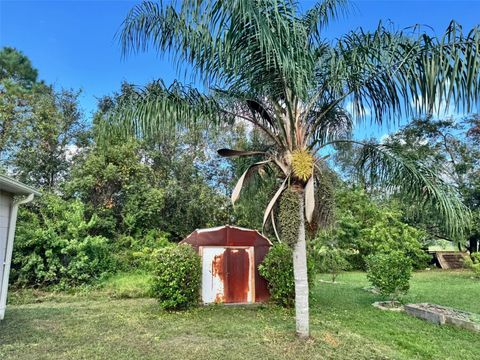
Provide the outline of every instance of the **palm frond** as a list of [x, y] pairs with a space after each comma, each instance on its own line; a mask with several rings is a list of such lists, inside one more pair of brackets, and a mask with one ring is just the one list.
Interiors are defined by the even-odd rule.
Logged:
[[266, 155], [266, 153], [261, 151], [245, 151], [222, 148], [222, 149], [217, 150], [217, 152], [220, 156], [225, 157], [230, 157], [247, 156], [262, 155]]
[[255, 163], [248, 167], [239, 179], [232, 192], [231, 198], [232, 204], [236, 204], [235, 203], [238, 199], [245, 182], [255, 173], [259, 171], [264, 165], [270, 162], [270, 160], [266, 160], [259, 162]]
[[162, 138], [166, 135], [170, 135], [180, 129], [202, 128], [207, 129], [222, 122], [234, 122], [234, 116], [224, 111], [224, 106], [215, 98], [204, 94], [195, 88], [175, 82], [168, 87], [161, 81], [157, 81], [145, 87], [132, 88], [128, 93], [121, 96], [117, 104], [107, 115], [104, 122], [100, 126], [100, 134], [111, 137]]
[[287, 135], [282, 118], [274, 107], [272, 99], [264, 98], [263, 100], [253, 91], [244, 92], [233, 89], [226, 89], [226, 90], [215, 88], [212, 92], [219, 97], [223, 98], [226, 102], [231, 104], [230, 112], [235, 114], [240, 118], [249, 122], [263, 131], [270, 139], [274, 143], [280, 147], [284, 147], [288, 143], [287, 139]]
[[341, 139], [350, 139], [353, 134], [353, 128], [354, 124], [353, 119], [350, 113], [344, 109], [338, 106], [337, 106], [325, 112], [323, 107], [316, 111], [309, 111], [309, 119], [307, 119], [308, 126], [308, 130], [310, 134], [310, 148], [314, 149], [317, 146], [321, 146], [328, 142]]
[[358, 119], [363, 119], [368, 113], [379, 123], [405, 115], [412, 115], [416, 112], [425, 113], [446, 109], [452, 104], [456, 109], [468, 112], [478, 105], [480, 94], [480, 32], [477, 27], [465, 35], [460, 26], [452, 22], [446, 31], [443, 37], [439, 38], [422, 33], [416, 36], [402, 31], [391, 30], [380, 24], [375, 32], [365, 32], [361, 29], [342, 37], [330, 52], [325, 52], [318, 61], [317, 73], [321, 89], [326, 88], [333, 99], [331, 107], [347, 102], [351, 104], [354, 116]]
[[313, 58], [307, 48], [308, 44], [305, 28], [297, 13], [298, 7], [295, 2], [286, 0], [263, 0], [253, 1], [241, 0], [228, 2], [212, 1], [183, 1], [180, 6], [175, 1], [170, 5], [145, 1], [133, 8], [125, 20], [119, 35], [124, 54], [130, 51], [146, 51], [151, 47], [160, 53], [171, 53], [176, 63], [187, 65], [196, 69], [195, 73], [205, 82], [242, 88], [267, 89], [278, 96], [283, 96], [286, 86], [295, 93], [305, 95], [313, 75]]
[[324, 0], [317, 3], [303, 15], [303, 22], [309, 35], [313, 40], [320, 41], [321, 39], [322, 31], [334, 20], [343, 15], [347, 14], [350, 8], [350, 4], [348, 0]]
[[289, 179], [288, 177], [284, 179], [284, 180], [274, 195], [271, 199], [264, 213], [263, 222], [263, 227], [264, 227], [272, 210], [277, 203], [280, 197], [283, 192], [287, 187], [287, 182]]
[[359, 173], [364, 177], [372, 188], [378, 187], [388, 194], [397, 193], [413, 202], [418, 206], [418, 210], [429, 208], [434, 209], [445, 225], [446, 229], [451, 236], [458, 239], [462, 234], [466, 226], [469, 222], [470, 214], [467, 207], [463, 204], [462, 199], [457, 189], [448, 183], [448, 178], [428, 166], [419, 161], [414, 161], [395, 151], [396, 149], [383, 145], [365, 143], [361, 148], [357, 165]]
[[308, 180], [306, 185], [305, 187], [304, 194], [305, 214], [307, 222], [310, 223], [312, 222], [315, 208], [315, 178], [313, 174]]
[[[323, 0], [304, 15], [300, 11], [298, 2], [293, 0], [185, 0], [168, 3], [145, 1], [134, 7], [125, 20], [120, 35], [124, 53], [154, 49], [162, 54], [168, 54], [203, 81], [204, 91], [175, 83], [170, 86], [157, 82], [145, 88], [137, 88], [123, 98], [105, 121], [106, 127], [117, 134], [141, 137], [159, 136], [173, 132], [178, 128], [205, 127], [242, 118], [263, 131], [273, 143], [270, 160], [280, 168], [285, 180], [268, 206], [263, 221], [267, 220], [291, 173], [288, 155], [297, 149], [314, 152], [324, 146], [350, 138], [354, 119], [363, 119], [370, 115], [378, 124], [418, 112], [430, 112], [453, 105], [457, 110], [469, 111], [479, 104], [480, 92], [480, 32], [477, 27], [466, 35], [456, 23], [451, 23], [441, 39], [421, 32], [411, 33], [389, 29], [381, 24], [372, 32], [357, 30], [342, 37], [333, 45], [320, 38], [322, 28], [344, 11], [346, 0]], [[363, 149], [360, 169], [369, 174], [372, 184], [385, 186], [386, 190], [410, 192], [421, 206], [434, 206], [444, 219], [451, 232], [458, 235], [467, 216], [457, 192], [427, 167], [404, 158], [385, 146], [367, 144]]]

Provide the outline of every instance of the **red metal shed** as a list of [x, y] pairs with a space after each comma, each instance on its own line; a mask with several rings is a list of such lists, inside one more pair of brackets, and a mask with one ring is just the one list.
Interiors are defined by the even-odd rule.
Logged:
[[226, 225], [219, 227], [204, 229], [197, 229], [180, 243], [192, 245], [202, 258], [202, 302], [207, 303], [246, 303], [263, 302], [269, 299], [269, 294], [266, 280], [259, 275], [258, 268], [272, 244], [268, 239], [255, 230]]

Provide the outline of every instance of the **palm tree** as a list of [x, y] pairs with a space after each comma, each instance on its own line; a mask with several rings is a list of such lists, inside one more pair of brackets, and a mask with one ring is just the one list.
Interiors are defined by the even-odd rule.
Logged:
[[356, 144], [362, 148], [358, 169], [367, 176], [371, 187], [381, 186], [386, 193], [399, 192], [408, 194], [421, 206], [433, 206], [451, 232], [459, 235], [468, 215], [457, 193], [428, 167], [405, 158], [386, 145], [357, 142], [351, 139], [354, 122], [371, 118], [372, 124], [392, 123], [403, 117], [419, 113], [429, 113], [452, 106], [467, 113], [479, 102], [479, 49], [480, 33], [477, 28], [464, 35], [460, 26], [452, 21], [441, 38], [428, 35], [418, 27], [400, 31], [380, 24], [373, 33], [359, 29], [329, 42], [321, 35], [331, 21], [347, 13], [348, 7], [345, 0], [323, 0], [307, 11], [302, 11], [295, 0], [243, 0], [217, 1], [186, 0], [171, 4], [144, 2], [134, 7], [126, 17], [119, 35], [124, 53], [147, 51], [151, 48], [161, 54], [168, 54], [199, 85], [199, 89], [176, 82], [168, 87], [160, 80], [144, 88], [138, 88], [120, 101], [120, 105], [106, 126], [109, 136], [159, 137], [185, 127], [199, 126], [208, 128], [235, 121], [246, 122], [261, 130], [272, 144], [267, 152], [249, 152], [226, 149], [218, 150], [221, 156], [263, 156], [263, 160], [250, 166], [241, 177], [233, 190], [232, 201], [237, 200], [244, 182], [260, 169], [273, 166], [281, 176], [279, 187], [265, 210], [264, 223], [273, 218], [272, 209], [287, 188], [298, 195], [298, 239], [293, 249], [295, 288], [296, 329], [299, 337], [309, 337], [309, 314], [305, 230], [305, 221], [314, 221], [314, 210], [326, 206], [324, 201], [315, 204], [315, 188], [324, 189], [322, 182], [332, 170], [326, 159], [332, 151], [341, 151], [345, 144]]

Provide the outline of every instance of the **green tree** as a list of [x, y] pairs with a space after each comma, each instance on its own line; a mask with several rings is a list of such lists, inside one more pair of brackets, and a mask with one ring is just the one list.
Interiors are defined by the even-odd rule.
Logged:
[[356, 269], [366, 269], [365, 260], [367, 256], [381, 252], [400, 251], [409, 258], [416, 269], [424, 269], [428, 264], [429, 257], [424, 250], [429, 240], [425, 231], [413, 227], [402, 221], [404, 216], [400, 207], [395, 201], [383, 202], [379, 204], [364, 191], [359, 189], [337, 188], [335, 199], [335, 225], [330, 229], [320, 231], [313, 241], [314, 249], [319, 250], [325, 247], [331, 247], [341, 249], [347, 257], [352, 267]]
[[[215, 187], [214, 184], [219, 184], [223, 181], [223, 175], [215, 170], [215, 163], [211, 161], [211, 147], [210, 140], [192, 130], [178, 131], [175, 138], [164, 137], [162, 142], [150, 141], [143, 145], [146, 155], [151, 161], [152, 169], [158, 177], [157, 186], [165, 190], [165, 208], [162, 214], [162, 229], [170, 233], [175, 241], [180, 240], [197, 228], [209, 227], [230, 222], [228, 199], [222, 191], [220, 186]], [[190, 201], [193, 197], [197, 201]]]
[[37, 69], [33, 68], [32, 64], [29, 58], [25, 56], [22, 52], [10, 47], [5, 47], [0, 50], [0, 81], [11, 80], [25, 87], [31, 87], [37, 80], [38, 73]]
[[[443, 37], [437, 38], [420, 31], [413, 33], [393, 30], [380, 24], [373, 33], [358, 29], [332, 42], [323, 37], [323, 29], [345, 9], [345, 0], [328, 0], [317, 3], [309, 11], [301, 12], [298, 3], [286, 0], [188, 1], [178, 3], [144, 2], [134, 7], [124, 21], [120, 37], [124, 52], [153, 50], [171, 54], [173, 59], [193, 72], [202, 83], [202, 91], [176, 82], [168, 87], [161, 81], [124, 98], [114, 121], [109, 123], [109, 136], [116, 136], [120, 134], [147, 137], [161, 136], [178, 128], [198, 126], [245, 121], [262, 130], [272, 143], [268, 152], [248, 152], [223, 149], [218, 152], [223, 156], [261, 156], [265, 159], [252, 165], [241, 177], [231, 196], [233, 201], [237, 199], [244, 181], [254, 172], [272, 166], [280, 175], [280, 186], [267, 207], [263, 223], [269, 219], [271, 210], [285, 189], [289, 188], [300, 196], [298, 240], [293, 251], [297, 335], [304, 338], [309, 336], [309, 317], [305, 230], [305, 220], [313, 221], [315, 178], [329, 171], [322, 151], [349, 140], [353, 121], [364, 118], [369, 109], [375, 123], [386, 123], [405, 113], [430, 112], [444, 102], [469, 111], [478, 98], [479, 71], [478, 58], [480, 35], [476, 28], [465, 36], [457, 23], [451, 23]], [[435, 204], [453, 232], [459, 232], [464, 222], [464, 208], [459, 199], [430, 169], [405, 158], [388, 147], [364, 143], [362, 168], [377, 183], [383, 183], [389, 191], [403, 189], [420, 200], [419, 205]], [[350, 114], [345, 109], [348, 103], [353, 110]]]
[[141, 149], [138, 143], [131, 141], [121, 144], [111, 145], [107, 148], [103, 148], [93, 145], [80, 154], [73, 165], [69, 181], [63, 185], [67, 197], [78, 198], [85, 204], [87, 213], [91, 216], [95, 214], [98, 218], [93, 232], [111, 238], [115, 238], [120, 234], [138, 237], [144, 236], [148, 230], [161, 227], [163, 211], [165, 206], [165, 193], [163, 189], [155, 187], [156, 183], [156, 175], [150, 167], [141, 161]]
[[74, 156], [79, 148], [83, 146], [86, 140], [85, 123], [78, 104], [79, 92], [64, 90], [57, 92], [51, 87], [44, 87], [42, 91], [35, 93], [28, 116], [24, 121], [21, 135], [18, 139], [15, 149], [8, 162], [13, 172], [21, 181], [37, 187], [51, 190], [56, 189], [68, 174]]
[[[478, 231], [480, 227], [480, 138], [475, 136], [475, 130], [478, 125], [478, 115], [468, 117], [463, 120], [446, 119], [440, 120], [430, 117], [415, 119], [408, 125], [386, 139], [387, 144], [396, 148], [410, 157], [428, 162], [429, 166], [439, 168], [463, 196], [466, 204], [474, 214], [472, 225], [466, 235], [471, 244], [466, 244], [473, 250], [479, 247], [480, 241], [480, 235]], [[426, 229], [432, 237], [455, 241], [460, 240], [463, 246], [465, 239], [451, 239], [441, 222], [437, 221], [436, 213], [431, 211], [425, 212], [420, 212], [404, 203], [404, 211], [406, 215], [406, 221], [418, 227]]]
[[28, 115], [33, 94], [32, 87], [36, 84], [37, 78], [37, 70], [33, 68], [29, 59], [15, 48], [5, 47], [0, 50], [0, 160], [3, 164], [14, 147], [18, 138], [22, 132], [22, 127], [25, 119]]
[[55, 91], [53, 87], [37, 81], [38, 72], [32, 65], [30, 60], [18, 50], [6, 47], [0, 51], [0, 105], [0, 160], [3, 166], [16, 175], [23, 181], [35, 186], [50, 189], [57, 188], [58, 183], [67, 174], [72, 155], [70, 150], [75, 150], [78, 146], [80, 141], [84, 141], [84, 125], [82, 115], [78, 105], [79, 92], [65, 90]]
[[[71, 189], [81, 189], [87, 181], [89, 185], [80, 192], [87, 203], [93, 204], [99, 200], [105, 202], [105, 195], [98, 195], [99, 190], [111, 197], [111, 207], [106, 212], [114, 215], [117, 220], [114, 229], [129, 235], [139, 236], [152, 229], [160, 229], [170, 234], [170, 238], [174, 241], [180, 240], [197, 228], [213, 226], [229, 222], [231, 209], [221, 185], [228, 182], [229, 176], [212, 161], [212, 155], [222, 137], [215, 132], [205, 133], [204, 129], [182, 128], [173, 136], [165, 136], [138, 141], [119, 141], [114, 139], [106, 144], [94, 144], [84, 161], [80, 160], [74, 171]], [[119, 93], [103, 98], [99, 104], [99, 110], [95, 116], [93, 133], [97, 135], [98, 128], [102, 121], [107, 121], [118, 105], [119, 100], [132, 94], [135, 87], [125, 82]], [[162, 199], [155, 211], [150, 210], [151, 220], [141, 217], [146, 210], [141, 207], [149, 204], [152, 198], [151, 194], [161, 192]], [[125, 225], [128, 219], [132, 224], [128, 230]], [[107, 174], [106, 169], [112, 170]], [[192, 197], [197, 200], [191, 202]]]

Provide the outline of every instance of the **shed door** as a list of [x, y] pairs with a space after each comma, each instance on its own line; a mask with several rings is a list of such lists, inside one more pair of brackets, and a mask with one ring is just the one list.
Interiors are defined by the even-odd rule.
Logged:
[[253, 270], [254, 264], [254, 252], [253, 247], [201, 247], [202, 259], [202, 299], [204, 303], [246, 303], [253, 302], [254, 296], [254, 274]]

